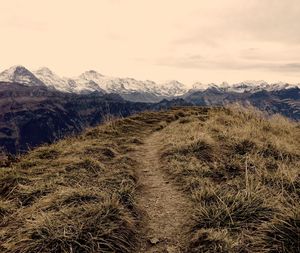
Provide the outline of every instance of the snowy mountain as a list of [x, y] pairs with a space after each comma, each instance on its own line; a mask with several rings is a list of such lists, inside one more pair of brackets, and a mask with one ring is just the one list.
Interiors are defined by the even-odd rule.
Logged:
[[170, 80], [172, 81], [169, 81], [160, 85], [160, 91], [161, 95], [166, 96], [180, 96], [186, 93], [188, 89], [187, 89], [185, 85], [175, 80]]
[[[198, 82], [193, 84], [191, 89], [182, 83], [174, 80], [158, 84], [150, 80], [142, 81], [131, 78], [108, 77], [93, 70], [87, 71], [76, 77], [61, 77], [57, 75], [49, 69], [45, 67], [32, 72], [22, 66], [14, 66], [0, 73], [0, 90], [2, 89], [4, 96], [11, 96], [10, 90], [15, 91], [14, 95], [23, 93], [28, 88], [34, 102], [36, 94], [52, 97], [55, 96], [75, 98], [74, 103], [86, 103], [86, 98], [93, 98], [99, 96], [112, 96], [108, 93], [112, 93], [123, 101], [142, 102], [141, 104], [156, 103], [160, 102], [168, 105], [174, 101], [182, 101], [179, 103], [187, 103], [191, 105], [208, 106], [222, 106], [231, 103], [241, 103], [247, 105], [251, 104], [256, 107], [271, 113], [280, 113], [293, 119], [300, 120], [300, 86], [282, 82], [272, 83], [268, 83], [264, 81], [247, 81], [231, 84], [224, 82], [220, 84], [211, 83], [205, 84]], [[79, 101], [75, 99], [84, 97], [84, 101]], [[87, 95], [96, 91], [97, 94]], [[71, 96], [65, 93], [75, 93]]]
[[45, 67], [42, 68], [37, 70], [33, 72], [36, 77], [40, 79], [43, 83], [49, 87], [51, 87], [63, 92], [80, 93], [88, 93], [96, 91], [105, 93], [104, 92], [104, 90], [100, 88], [100, 87], [96, 82], [88, 80], [85, 79], [80, 77], [70, 78], [62, 78], [57, 75], [54, 73], [49, 69]]
[[27, 86], [45, 86], [45, 84], [32, 73], [24, 67], [22, 66], [14, 66], [0, 73], [0, 81], [10, 82], [14, 82], [21, 83]]
[[300, 87], [300, 85], [284, 83], [285, 82], [272, 83], [270, 84], [264, 81], [245, 81], [239, 83], [231, 84], [231, 85], [226, 82], [224, 82], [218, 85], [213, 83], [208, 84], [204, 84], [199, 82], [194, 83], [192, 87], [193, 88], [188, 91], [190, 93], [199, 91], [203, 91], [211, 89], [218, 90], [221, 92], [247, 93], [253, 93], [261, 91], [276, 91], [280, 90], [293, 88]]
[[33, 74], [47, 86], [50, 87], [54, 88], [60, 91], [67, 92], [72, 92], [72, 90], [70, 86], [68, 84], [68, 80], [61, 78], [54, 73], [49, 69], [45, 67], [44, 67], [32, 72], [34, 73]]
[[208, 89], [224, 89], [228, 87], [229, 87], [228, 83], [227, 85], [223, 85], [224, 83], [221, 84], [221, 85], [213, 84], [215, 83], [204, 84], [200, 82], [197, 82], [192, 85], [192, 89], [189, 90], [189, 92], [196, 91], [204, 91]]
[[202, 92], [206, 91], [226, 93], [255, 93], [261, 91], [274, 91], [292, 88], [300, 86], [281, 82], [270, 84], [264, 81], [248, 81], [232, 84], [231, 85], [225, 82], [218, 84], [211, 83], [205, 84], [198, 82], [193, 84], [190, 90], [187, 86], [175, 80], [172, 80], [164, 83], [158, 84], [150, 80], [142, 81], [131, 78], [122, 78], [105, 76], [94, 70], [87, 71], [76, 77], [71, 78], [58, 76], [48, 68], [44, 67], [32, 72], [22, 66], [14, 66], [0, 73], [0, 81], [15, 82], [23, 84], [27, 86], [46, 86], [51, 89], [55, 89], [59, 91], [70, 93], [90, 93], [95, 91], [103, 93], [115, 93], [119, 94], [125, 99], [133, 101], [148, 102], [157, 102], [165, 98], [171, 98], [185, 96], [194, 92]]
[[228, 87], [228, 91], [244, 93], [242, 92], [250, 92], [252, 93], [264, 90], [269, 91], [273, 91], [291, 88], [297, 87], [297, 85], [294, 85], [286, 83], [281, 82], [275, 83], [270, 84], [264, 81], [247, 81], [239, 83], [231, 85], [233, 86]]
[[169, 97], [182, 95], [186, 90], [183, 84], [177, 81], [172, 81], [159, 85], [154, 82], [150, 80], [143, 81], [137, 80], [133, 78], [119, 78], [103, 76], [104, 75], [100, 74], [93, 70], [90, 70], [80, 75], [80, 78], [91, 81], [93, 81], [99, 85], [103, 89], [107, 92], [114, 93], [122, 93], [127, 94], [139, 92], [144, 93], [150, 93], [159, 96], [164, 96]]

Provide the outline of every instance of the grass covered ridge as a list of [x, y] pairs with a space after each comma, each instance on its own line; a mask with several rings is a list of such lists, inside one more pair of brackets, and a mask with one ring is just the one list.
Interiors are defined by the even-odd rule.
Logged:
[[135, 202], [135, 193], [138, 186], [138, 179], [136, 174], [137, 162], [129, 155], [141, 144], [144, 137], [169, 122], [176, 120], [173, 112], [165, 112], [159, 113], [145, 112], [145, 113], [124, 119], [110, 120], [103, 125], [89, 130], [77, 137], [65, 139], [52, 145], [40, 147], [32, 151], [7, 167], [0, 168], [0, 252], [21, 252], [25, 253], [44, 252], [135, 252], [138, 240], [138, 228], [141, 218], [141, 213], [138, 209]]
[[238, 107], [222, 108], [205, 108], [189, 107], [157, 112], [146, 112], [124, 119], [109, 120], [101, 126], [89, 129], [79, 136], [65, 139], [54, 144], [38, 148], [19, 158], [4, 163], [0, 169], [0, 252], [15, 253], [43, 252], [47, 253], [64, 252], [137, 252], [144, 218], [136, 202], [136, 197], [139, 190], [139, 181], [137, 170], [142, 169], [134, 154], [154, 131], [159, 135], [161, 169], [168, 175], [168, 181], [175, 184], [193, 203], [192, 215], [193, 219], [189, 232], [187, 245], [181, 245], [188, 252], [270, 252], [300, 252], [300, 125], [278, 116], [268, 117], [257, 111]]
[[186, 110], [182, 110], [182, 118], [172, 123], [161, 131], [161, 139], [163, 146], [161, 159], [162, 163], [162, 168], [191, 199], [194, 204], [193, 225], [190, 229], [190, 242], [187, 246], [187, 252], [300, 252], [300, 126], [281, 117], [275, 116], [267, 119], [261, 112], [236, 107], [210, 111], [206, 117], [200, 117]]

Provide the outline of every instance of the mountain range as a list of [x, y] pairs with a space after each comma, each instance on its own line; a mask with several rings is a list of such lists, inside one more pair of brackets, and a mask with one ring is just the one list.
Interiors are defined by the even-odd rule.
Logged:
[[190, 87], [178, 81], [173, 80], [160, 84], [150, 80], [142, 81], [131, 78], [122, 78], [105, 76], [94, 70], [90, 70], [83, 73], [76, 77], [71, 78], [67, 77], [60, 77], [48, 68], [44, 67], [34, 71], [30, 71], [22, 66], [14, 66], [0, 73], [0, 81], [21, 83], [27, 86], [44, 86], [54, 90], [70, 93], [85, 94], [93, 92], [99, 92], [104, 94], [109, 93], [117, 93], [125, 99], [129, 101], [140, 102], [158, 102], [164, 98], [171, 99], [175, 97], [179, 97], [196, 92], [214, 89], [223, 92], [246, 93], [255, 93], [261, 91], [276, 91], [293, 88], [299, 88], [300, 84], [290, 84], [282, 82], [274, 83], [270, 84], [264, 81], [247, 81], [229, 85], [226, 81], [219, 85], [213, 83], [209, 84], [204, 84], [197, 82]]
[[36, 71], [31, 71], [21, 66], [15, 66], [0, 73], [0, 150], [13, 154], [22, 153], [31, 148], [44, 143], [51, 143], [67, 135], [75, 134], [90, 126], [94, 126], [104, 121], [107, 115], [111, 115], [124, 117], [144, 110], [156, 110], [178, 106], [222, 106], [233, 103], [254, 106], [271, 114], [278, 113], [295, 120], [300, 120], [300, 90], [299, 85], [280, 83], [269, 84], [263, 81], [254, 82], [243, 82], [230, 85], [225, 82], [219, 85], [195, 83], [191, 88], [177, 81], [172, 81], [162, 84], [157, 84], [152, 81], [139, 81], [132, 78], [118, 78], [108, 77], [93, 71], [87, 71], [75, 78], [64, 78], [60, 77], [47, 68], [42, 68]]
[[71, 78], [65, 77], [60, 77], [48, 68], [44, 67], [32, 72], [22, 66], [14, 66], [0, 73], [0, 81], [21, 83], [28, 86], [44, 86], [58, 91], [70, 93], [84, 94], [94, 92], [96, 91], [102, 93], [116, 93], [121, 95], [125, 99], [136, 102], [157, 102], [164, 98], [173, 97], [183, 95], [186, 91], [185, 85], [177, 81], [170, 81], [163, 84], [157, 84], [151, 80], [141, 81], [131, 78], [118, 78], [105, 76], [93, 70], [90, 70], [83, 73], [76, 77]]

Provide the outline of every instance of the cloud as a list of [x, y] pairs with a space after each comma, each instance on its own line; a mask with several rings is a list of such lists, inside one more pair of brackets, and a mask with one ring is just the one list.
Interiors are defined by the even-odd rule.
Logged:
[[255, 61], [270, 61], [274, 62], [291, 61], [300, 61], [300, 47], [290, 46], [282, 46], [278, 47], [271, 44], [266, 44], [268, 45], [262, 48], [248, 48], [240, 50], [238, 57], [239, 57], [244, 60]]
[[205, 58], [201, 56], [195, 55], [196, 56], [178, 57], [168, 57], [162, 58], [156, 61], [155, 64], [158, 65], [173, 67], [177, 68], [196, 69], [212, 69], [235, 70], [261, 70], [289, 72], [300, 72], [300, 62], [275, 62], [271, 61], [267, 62], [263, 61], [238, 61], [233, 59], [229, 59], [213, 60]]
[[300, 72], [300, 62], [296, 62], [298, 63], [290, 63], [284, 64], [280, 66], [279, 67], [279, 71], [280, 69], [284, 71], [295, 72]]
[[263, 1], [253, 1], [251, 5], [242, 10], [238, 9], [227, 19], [228, 24], [231, 26], [234, 32], [251, 40], [275, 42], [285, 44], [300, 44], [300, 33], [298, 32], [300, 29], [300, 5], [298, 0], [288, 0], [284, 1], [280, 0], [265, 0]]
[[[197, 44], [201, 43], [210, 44], [211, 46], [222, 45], [223, 40], [244, 40], [269, 41], [292, 44], [300, 44], [300, 5], [298, 0], [263, 0], [265, 1], [257, 0], [248, 1], [234, 0], [229, 0], [216, 6], [216, 1], [213, 0], [205, 6], [194, 12], [194, 19], [190, 19], [194, 23], [187, 23], [186, 27], [189, 34], [183, 34], [172, 42], [175, 44], [188, 44], [192, 43]], [[193, 27], [190, 31], [188, 27]], [[206, 11], [209, 15], [203, 12]], [[205, 19], [203, 23], [203, 18]]]
[[[175, 54], [171, 56], [159, 57], [155, 64], [185, 69], [228, 70], [247, 71], [255, 75], [258, 71], [268, 73], [286, 73], [300, 72], [299, 64], [300, 60], [300, 4], [298, 0], [288, 0], [284, 1], [280, 0], [253, 0], [249, 1], [235, 0], [229, 0], [223, 2], [212, 0], [205, 5], [202, 5], [193, 12], [190, 18], [180, 26], [182, 32], [170, 43], [174, 48]], [[186, 53], [202, 54], [202, 58], [196, 59]]]

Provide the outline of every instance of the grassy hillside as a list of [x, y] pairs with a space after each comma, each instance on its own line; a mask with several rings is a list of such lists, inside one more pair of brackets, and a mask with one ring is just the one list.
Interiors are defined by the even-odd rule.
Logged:
[[300, 125], [276, 116], [267, 121], [261, 113], [253, 110], [247, 111], [240, 108], [231, 108], [223, 110], [209, 112], [207, 118], [198, 117], [191, 112], [182, 111], [183, 118], [167, 126], [161, 133], [161, 140], [163, 144], [161, 159], [163, 163], [162, 167], [191, 199], [195, 205], [193, 212], [193, 225], [190, 229], [191, 240], [188, 246], [188, 252], [300, 252]]
[[129, 155], [133, 147], [141, 145], [143, 137], [158, 127], [162, 118], [170, 121], [175, 119], [172, 113], [155, 114], [146, 112], [141, 115], [115, 121], [111, 120], [106, 124], [87, 131], [76, 138], [70, 138], [49, 146], [45, 146], [34, 150], [9, 167], [1, 168], [0, 175], [0, 219], [1, 224], [0, 241], [1, 252], [129, 252], [134, 251], [137, 244], [138, 226], [140, 218], [140, 213], [136, 207], [134, 199], [137, 186], [136, 168], [137, 164]]
[[267, 120], [261, 113], [237, 108], [222, 109], [192, 108], [176, 108], [168, 111], [142, 113], [125, 119], [109, 120], [103, 125], [86, 131], [81, 135], [63, 140], [51, 145], [38, 148], [0, 169], [0, 251], [5, 253], [14, 252], [139, 252], [140, 241], [144, 239], [145, 226], [147, 226], [147, 210], [140, 206], [136, 198], [141, 189], [139, 176], [143, 154], [135, 152], [141, 150], [145, 140], [155, 133], [158, 139], [157, 143], [161, 169], [169, 179], [193, 204], [189, 211], [192, 218], [188, 226], [187, 242], [181, 246], [181, 251], [194, 252], [300, 252], [300, 125], [277, 116]]

